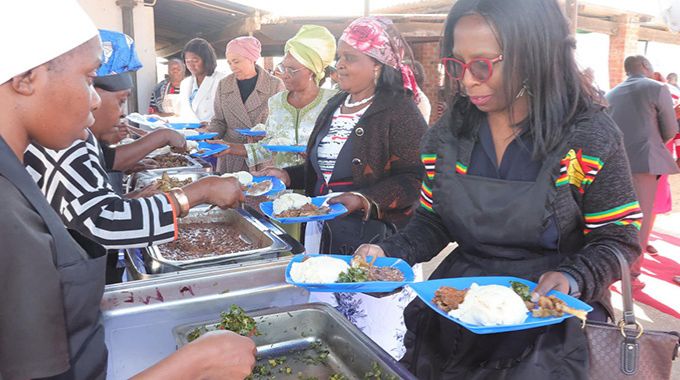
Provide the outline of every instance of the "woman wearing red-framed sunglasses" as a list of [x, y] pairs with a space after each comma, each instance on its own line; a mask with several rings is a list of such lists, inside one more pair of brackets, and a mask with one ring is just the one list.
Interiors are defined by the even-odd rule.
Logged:
[[503, 55], [500, 54], [496, 57], [491, 59], [487, 58], [474, 58], [467, 63], [453, 57], [442, 58], [441, 63], [444, 65], [447, 75], [454, 80], [463, 80], [466, 70], [469, 70], [470, 74], [478, 81], [482, 83], [486, 82], [492, 76], [494, 64], [503, 60]]
[[[430, 260], [452, 241], [458, 246], [439, 266], [429, 278], [442, 280], [438, 286], [455, 286], [448, 280], [466, 277], [481, 277], [498, 285], [509, 286], [498, 276], [511, 276], [537, 282], [532, 298], [556, 289], [585, 301], [594, 308], [587, 318], [604, 322], [612, 313], [608, 287], [619, 279], [619, 269], [608, 248], [619, 249], [630, 263], [641, 253], [637, 237], [640, 214], [620, 133], [602, 107], [602, 99], [590, 83], [582, 78], [575, 61], [573, 40], [557, 0], [457, 0], [447, 18], [442, 47], [443, 64], [458, 90], [452, 97], [449, 112], [429, 130], [420, 146], [425, 172], [419, 206], [408, 225], [396, 235], [376, 245], [363, 245], [356, 253], [362, 255], [382, 255], [401, 258], [412, 264]], [[418, 379], [590, 379], [588, 341], [575, 317], [550, 326], [506, 330], [501, 333], [476, 334], [416, 299], [404, 310], [406, 355], [401, 360]], [[485, 327], [509, 324], [505, 321], [489, 321], [501, 315], [513, 314], [501, 309], [494, 313], [477, 312], [471, 324]], [[458, 282], [458, 290], [471, 285]], [[428, 302], [433, 297], [420, 293]]]

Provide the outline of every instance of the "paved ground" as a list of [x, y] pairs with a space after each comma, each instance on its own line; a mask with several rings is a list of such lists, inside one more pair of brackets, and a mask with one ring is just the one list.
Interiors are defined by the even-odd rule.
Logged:
[[[635, 308], [636, 316], [646, 329], [680, 331], [680, 319], [661, 312], [654, 308], [641, 303], [636, 303]], [[658, 215], [654, 230], [680, 238], [680, 175], [670, 176], [672, 196], [673, 196], [673, 212], [665, 215]], [[426, 279], [432, 272], [439, 264], [451, 251], [456, 246], [452, 243], [436, 257], [429, 262], [424, 264], [423, 270]], [[680, 357], [674, 361], [672, 379], [676, 380], [680, 380]], [[621, 297], [617, 294], [613, 294], [612, 298], [612, 302], [619, 313], [621, 309]], [[680, 297], [680, 287], [678, 287], [677, 292], [678, 297]], [[680, 250], [677, 254], [678, 261], [680, 261]], [[678, 275], [680, 275], [680, 268], [678, 268]]]

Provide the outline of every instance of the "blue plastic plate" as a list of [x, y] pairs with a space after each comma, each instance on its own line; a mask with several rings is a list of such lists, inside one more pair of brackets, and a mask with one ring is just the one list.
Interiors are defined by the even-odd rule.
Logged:
[[193, 141], [202, 140], [211, 139], [217, 136], [219, 134], [215, 132], [211, 132], [209, 133], [204, 133], [196, 135], [190, 136], [185, 136], [186, 141], [187, 140], [195, 140]]
[[208, 143], [204, 141], [200, 141], [198, 144], [198, 149], [204, 151], [200, 153], [194, 153], [190, 156], [197, 157], [208, 157], [228, 149], [229, 147], [228, 145]]
[[[267, 196], [273, 196], [277, 194], [286, 189], [285, 185], [279, 178], [272, 176], [263, 176], [259, 177], [253, 177], [253, 183], [257, 183], [262, 182], [266, 180], [272, 180], [272, 189], [268, 192], [262, 195]], [[248, 196], [247, 192], [245, 195]]]
[[[302, 223], [313, 221], [320, 221], [333, 219], [344, 214], [348, 211], [343, 204], [335, 204], [329, 205], [330, 209], [329, 214], [306, 217], [277, 218], [273, 214], [273, 201], [259, 203], [260, 210], [269, 217], [283, 224]], [[311, 203], [319, 207], [323, 204], [327, 197], [313, 197]]]
[[[432, 302], [436, 290], [442, 286], [446, 286], [461, 290], [469, 288], [472, 283], [476, 283], [479, 285], [501, 285], [511, 287], [510, 281], [516, 281], [528, 285], [532, 291], [537, 284], [528, 280], [512, 277], [463, 277], [457, 278], [441, 279], [409, 284], [409, 286], [417, 293], [418, 297], [430, 307], [441, 315], [477, 334], [485, 334], [498, 333], [528, 329], [560, 323], [573, 315], [565, 313], [562, 317], [553, 317], [539, 318], [533, 317], [529, 311], [528, 316], [524, 323], [520, 324], [496, 326], [483, 326], [471, 325], [449, 315]], [[575, 298], [560, 292], [552, 291], [547, 295], [553, 295], [562, 300], [569, 306], [575, 309], [584, 310], [588, 312], [594, 310], [591, 306]]]
[[263, 144], [262, 146], [266, 149], [267, 149], [273, 152], [285, 152], [300, 153], [304, 153], [306, 150], [306, 146], [298, 145], [269, 145]]
[[177, 130], [182, 129], [195, 129], [201, 127], [201, 123], [169, 123], [170, 127]]
[[247, 136], [257, 137], [264, 136], [266, 135], [266, 131], [259, 130], [241, 129], [236, 129], [236, 131], [242, 135]]
[[[369, 293], [378, 292], [391, 292], [407, 284], [413, 283], [415, 276], [411, 267], [403, 260], [396, 258], [381, 257], [377, 258], [374, 264], [379, 267], [383, 267], [390, 266], [399, 269], [404, 275], [404, 281], [399, 282], [377, 281], [354, 283], [329, 283], [325, 284], [313, 283], [299, 283], [292, 280], [290, 273], [293, 263], [301, 262], [306, 257], [321, 256], [317, 254], [309, 255], [296, 255], [292, 258], [287, 267], [285, 277], [287, 283], [313, 291], [318, 292], [365, 292]], [[327, 256], [344, 260], [349, 264], [352, 258], [352, 255], [327, 255]], [[373, 258], [369, 257], [366, 260], [370, 262]]]

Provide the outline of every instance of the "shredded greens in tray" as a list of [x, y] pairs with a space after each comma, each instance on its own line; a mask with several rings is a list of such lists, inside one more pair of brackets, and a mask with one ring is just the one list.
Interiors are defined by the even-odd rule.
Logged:
[[[231, 305], [230, 312], [221, 312], [221, 320], [215, 329], [222, 330], [228, 330], [244, 336], [249, 336], [258, 335], [255, 320], [251, 317], [247, 315], [243, 309], [236, 305]], [[194, 341], [202, 335], [209, 331], [207, 328], [202, 326], [191, 331], [187, 336], [187, 340], [190, 342]]]

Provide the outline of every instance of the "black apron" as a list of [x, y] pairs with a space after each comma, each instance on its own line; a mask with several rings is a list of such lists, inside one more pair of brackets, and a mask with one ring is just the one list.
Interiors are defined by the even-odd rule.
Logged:
[[[540, 237], [549, 219], [556, 194], [554, 172], [564, 152], [563, 146], [546, 158], [535, 182], [510, 181], [458, 174], [455, 167], [457, 161], [466, 162], [459, 156], [456, 143], [442, 143], [438, 152], [435, 181], [433, 188], [434, 207], [449, 231], [455, 236], [459, 247], [442, 262], [430, 279], [476, 276], [514, 276], [536, 281], [543, 272], [554, 270], [564, 257], [559, 250], [551, 251], [541, 247]], [[407, 332], [404, 342], [408, 351], [401, 361], [420, 379], [587, 379], [588, 359], [587, 343], [579, 322], [571, 318], [561, 324], [541, 328], [498, 334], [478, 335], [440, 316], [417, 298], [404, 310]]]
[[[104, 249], [73, 231], [67, 230], [59, 217], [47, 202], [44, 196], [2, 138], [0, 138], [0, 174], [12, 183], [40, 215], [53, 238], [52, 259], [56, 268], [59, 272], [61, 281], [64, 312], [69, 346], [70, 370], [55, 379], [105, 379], [107, 367], [107, 351], [104, 341], [104, 329], [100, 322], [100, 304], [104, 289], [104, 278], [106, 257]], [[83, 250], [88, 254], [94, 257], [88, 257]]]

